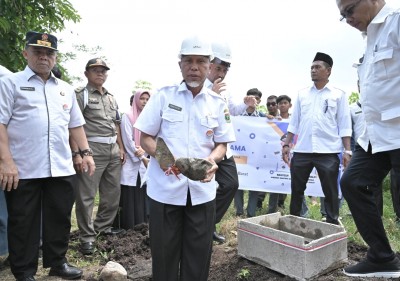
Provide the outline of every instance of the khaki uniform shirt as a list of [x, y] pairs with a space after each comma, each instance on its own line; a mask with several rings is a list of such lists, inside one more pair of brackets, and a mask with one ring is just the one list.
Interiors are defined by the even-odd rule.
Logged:
[[88, 93], [87, 105], [84, 104], [84, 88], [82, 87], [75, 90], [78, 103], [86, 122], [84, 129], [87, 137], [112, 137], [117, 134], [116, 125], [120, 123], [120, 116], [118, 112], [118, 106], [114, 96], [111, 94], [103, 87], [104, 95], [101, 94], [95, 89], [89, 85], [86, 86]]

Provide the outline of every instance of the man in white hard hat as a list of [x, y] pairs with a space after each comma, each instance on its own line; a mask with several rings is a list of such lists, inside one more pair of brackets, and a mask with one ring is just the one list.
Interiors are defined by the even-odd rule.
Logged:
[[[209, 70], [212, 53], [210, 44], [198, 37], [190, 37], [183, 40], [179, 56], [179, 65], [184, 80], [178, 85], [164, 87], [152, 96], [134, 125], [141, 133], [141, 146], [151, 157], [148, 168], [147, 192], [150, 199], [150, 241], [152, 256], [153, 281], [176, 280], [188, 280], [207, 281], [212, 248], [212, 237], [215, 219], [215, 199], [216, 193], [214, 175], [218, 167], [216, 163], [222, 160], [226, 152], [227, 143], [235, 141], [235, 137], [228, 110], [224, 101], [220, 96], [206, 87], [204, 83]], [[156, 137], [162, 137], [175, 158], [180, 157], [202, 158], [212, 162], [212, 167], [207, 172], [207, 177], [201, 181], [193, 181], [179, 173], [179, 179], [174, 176], [167, 176], [165, 171], [161, 168], [155, 157]]]
[[[212, 49], [214, 57], [211, 63], [209, 72], [207, 76], [206, 86], [222, 96], [226, 102], [230, 113], [232, 116], [241, 115], [250, 106], [256, 107], [257, 102], [254, 96], [245, 96], [243, 102], [235, 103], [234, 99], [226, 89], [226, 84], [224, 80], [230, 68], [232, 59], [232, 53], [229, 45], [225, 42], [212, 42]], [[228, 146], [227, 152], [222, 161], [218, 163], [218, 169], [216, 173], [216, 180], [218, 184], [216, 199], [216, 217], [215, 224], [219, 223], [230, 205], [239, 186], [239, 182], [238, 178], [236, 165], [231, 152]], [[225, 238], [214, 230], [213, 236], [213, 240], [219, 243], [225, 242]]]

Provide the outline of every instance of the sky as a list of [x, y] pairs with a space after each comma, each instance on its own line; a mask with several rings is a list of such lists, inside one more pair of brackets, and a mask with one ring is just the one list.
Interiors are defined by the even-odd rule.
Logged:
[[[182, 78], [178, 64], [178, 54], [182, 40], [187, 36], [198, 34], [209, 38], [227, 41], [231, 47], [233, 60], [226, 79], [228, 89], [235, 98], [241, 100], [249, 88], [258, 88], [263, 94], [263, 104], [269, 95], [288, 95], [294, 99], [298, 90], [311, 85], [310, 67], [316, 52], [323, 52], [330, 55], [334, 60], [330, 82], [350, 94], [357, 91], [357, 70], [352, 66], [362, 55], [365, 44], [359, 31], [339, 20], [340, 16], [335, 0], [280, 0], [276, 1], [254, 0], [243, 1], [237, 0], [204, 0], [200, 1], [188, 0], [69, 0], [82, 18], [78, 24], [67, 22], [65, 31], [56, 35], [63, 42], [58, 46], [61, 52], [74, 51], [72, 44], [84, 44], [89, 47], [101, 46], [102, 50], [96, 54], [79, 54], [76, 60], [65, 65], [71, 75], [80, 76], [85, 82], [77, 83], [73, 86], [82, 86], [86, 84], [84, 69], [87, 61], [96, 56], [104, 56], [110, 69], [105, 86], [117, 99], [121, 112], [128, 110], [130, 96], [137, 80], [149, 81], [155, 89], [180, 82]], [[386, 0], [389, 4], [400, 7], [399, 0]]]

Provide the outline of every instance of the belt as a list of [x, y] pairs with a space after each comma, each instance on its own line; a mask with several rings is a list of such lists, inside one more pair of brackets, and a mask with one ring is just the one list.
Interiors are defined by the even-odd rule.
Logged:
[[87, 137], [87, 140], [93, 142], [108, 144], [112, 144], [116, 143], [117, 137], [118, 136], [114, 136], [112, 137]]

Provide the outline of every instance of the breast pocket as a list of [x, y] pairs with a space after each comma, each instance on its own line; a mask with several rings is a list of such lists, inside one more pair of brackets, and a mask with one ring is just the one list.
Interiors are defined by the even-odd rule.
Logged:
[[87, 117], [98, 117], [102, 115], [102, 106], [99, 104], [94, 104], [88, 103], [84, 111], [84, 116]]
[[178, 111], [172, 110], [165, 110], [167, 111], [163, 112], [162, 119], [162, 126], [163, 134], [168, 137], [177, 138], [182, 135], [182, 127], [184, 118], [183, 113]]
[[400, 75], [400, 66], [398, 60], [400, 57], [400, 49], [389, 48], [389, 49], [382, 50], [374, 53], [373, 64], [374, 62], [374, 72], [370, 78], [374, 80], [374, 81], [379, 80], [383, 80], [398, 76]]
[[338, 110], [337, 105], [337, 101], [332, 99], [328, 99], [327, 98], [326, 103], [324, 110], [324, 117], [327, 123], [333, 125], [331, 126], [336, 126], [336, 122], [337, 110]]
[[209, 116], [208, 117], [200, 119], [201, 128], [200, 135], [201, 133], [200, 141], [204, 142], [209, 143], [213, 142], [214, 131], [218, 126], [219, 125], [217, 117]]
[[117, 122], [117, 109], [113, 107], [110, 107], [108, 110], [107, 114], [109, 118], [115, 122], [116, 120]]
[[305, 116], [310, 115], [314, 114], [313, 113], [312, 106], [311, 107], [311, 102], [306, 101], [302, 101], [300, 106], [301, 108], [301, 115]]
[[327, 113], [329, 113], [331, 115], [336, 115], [337, 111], [337, 101], [335, 100], [328, 99], [327, 102]]

